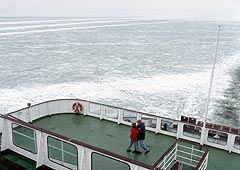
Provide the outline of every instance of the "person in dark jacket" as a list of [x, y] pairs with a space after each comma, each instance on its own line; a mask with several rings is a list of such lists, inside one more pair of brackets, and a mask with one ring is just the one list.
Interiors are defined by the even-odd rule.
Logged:
[[138, 142], [139, 142], [141, 147], [144, 149], [146, 155], [147, 154], [150, 152], [150, 149], [146, 147], [144, 143], [145, 137], [145, 127], [144, 123], [140, 120], [138, 120], [137, 123], [137, 127], [139, 131], [138, 135], [137, 136]]
[[130, 141], [129, 145], [127, 149], [127, 152], [131, 152], [131, 148], [134, 143], [134, 149], [133, 153], [141, 153], [138, 148], [138, 142], [137, 135], [139, 134], [139, 130], [137, 128], [136, 123], [132, 123], [132, 125], [130, 131], [131, 131], [130, 136]]

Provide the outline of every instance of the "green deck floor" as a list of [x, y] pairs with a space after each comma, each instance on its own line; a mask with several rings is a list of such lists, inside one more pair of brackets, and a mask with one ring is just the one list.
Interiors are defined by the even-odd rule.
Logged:
[[[99, 147], [135, 160], [151, 165], [162, 155], [175, 140], [175, 138], [169, 136], [158, 134], [153, 133], [148, 131], [146, 134], [146, 138], [145, 143], [152, 151], [148, 154], [138, 154], [130, 153], [126, 152], [127, 147], [130, 139], [129, 140], [130, 126], [120, 125], [116, 123], [88, 116], [79, 115], [75, 114], [67, 113], [68, 114], [54, 115], [50, 117], [46, 117], [33, 122], [33, 124], [43, 128], [60, 134], [79, 141], [87, 143], [94, 146]], [[226, 151], [221, 150], [213, 148], [210, 148], [210, 153], [209, 157], [208, 170], [240, 170], [239, 162], [240, 158], [240, 155], [232, 153], [230, 154]]]
[[147, 164], [153, 165], [156, 160], [164, 153], [175, 140], [174, 138], [168, 136], [162, 135], [157, 135], [152, 132], [147, 132], [146, 137], [145, 144], [152, 150], [148, 155], [143, 154], [138, 154], [130, 153], [126, 152], [130, 140], [129, 136], [130, 132], [130, 126], [120, 125], [116, 123], [87, 116], [72, 114], [62, 114], [56, 116], [46, 117], [42, 119], [35, 121], [34, 124], [45, 129], [55, 132], [76, 140], [87, 143], [94, 146], [110, 151]]

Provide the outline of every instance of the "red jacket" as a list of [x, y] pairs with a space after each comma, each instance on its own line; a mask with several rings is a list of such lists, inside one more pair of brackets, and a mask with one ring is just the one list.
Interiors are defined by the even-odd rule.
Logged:
[[136, 142], [137, 140], [137, 136], [139, 132], [138, 129], [134, 128], [136, 127], [131, 127], [131, 132], [130, 137], [131, 141]]

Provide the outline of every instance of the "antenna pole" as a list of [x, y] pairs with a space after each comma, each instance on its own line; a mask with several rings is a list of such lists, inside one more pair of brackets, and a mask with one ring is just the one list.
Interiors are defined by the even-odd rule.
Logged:
[[207, 100], [207, 104], [206, 108], [205, 117], [204, 124], [206, 125], [207, 118], [209, 107], [211, 93], [213, 80], [214, 72], [215, 68], [216, 60], [218, 49], [219, 40], [221, 25], [218, 25], [218, 34], [216, 46], [215, 51], [214, 61], [213, 64], [211, 76], [209, 88]]

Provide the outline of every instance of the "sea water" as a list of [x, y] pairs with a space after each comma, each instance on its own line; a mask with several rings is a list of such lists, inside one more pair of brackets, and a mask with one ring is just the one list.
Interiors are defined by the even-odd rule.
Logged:
[[[217, 123], [240, 128], [240, 25], [239, 21], [171, 20], [132, 18], [12, 18], [4, 17], [0, 19], [0, 113], [4, 114], [26, 106], [28, 102], [34, 104], [48, 100], [63, 98], [78, 98], [131, 109], [176, 119], [180, 119], [181, 115], [193, 117], [204, 121], [207, 114], [207, 122]], [[215, 53], [217, 57], [208, 111], [206, 110], [212, 69]], [[221, 26], [219, 44], [216, 54], [216, 43], [219, 24]]]

